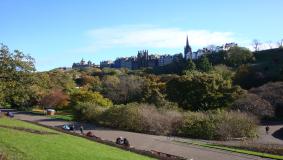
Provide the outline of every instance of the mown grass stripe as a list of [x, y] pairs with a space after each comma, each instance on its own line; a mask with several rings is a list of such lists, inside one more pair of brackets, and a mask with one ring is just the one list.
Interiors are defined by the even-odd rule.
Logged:
[[278, 160], [283, 160], [283, 156], [266, 153], [253, 151], [251, 151], [242, 149], [238, 149], [230, 147], [226, 147], [212, 144], [205, 144], [194, 142], [182, 142], [184, 143], [193, 144], [191, 145], [196, 145], [204, 147], [217, 149], [233, 152], [245, 154], [250, 155], [257, 156], [265, 158], [277, 159]]

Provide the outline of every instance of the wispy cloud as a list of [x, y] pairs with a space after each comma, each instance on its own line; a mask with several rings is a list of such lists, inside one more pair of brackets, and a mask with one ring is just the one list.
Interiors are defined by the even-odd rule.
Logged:
[[186, 35], [188, 35], [190, 44], [194, 47], [203, 47], [211, 44], [220, 45], [228, 42], [232, 42], [236, 41], [234, 33], [230, 32], [218, 32], [206, 30], [201, 30], [193, 29], [195, 30], [176, 28], [165, 28], [156, 26], [148, 25], [127, 25], [125, 26], [118, 26], [103, 28], [97, 28], [87, 31], [86, 34], [89, 39], [89, 45], [77, 50], [84, 51], [90, 51], [97, 50], [102, 48], [123, 47], [128, 47], [151, 48], [181, 48], [184, 46]]

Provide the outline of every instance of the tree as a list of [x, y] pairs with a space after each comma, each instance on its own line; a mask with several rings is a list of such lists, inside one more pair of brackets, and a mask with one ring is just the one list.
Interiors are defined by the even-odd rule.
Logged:
[[238, 110], [242, 112], [251, 113], [261, 118], [266, 117], [266, 116], [270, 117], [274, 116], [274, 109], [271, 104], [267, 101], [263, 99], [255, 94], [252, 94], [250, 93], [245, 96], [241, 98], [236, 100], [231, 106], [231, 109], [236, 111]]
[[102, 91], [102, 84], [98, 76], [97, 76], [81, 75], [81, 77], [76, 79], [75, 81], [78, 86], [83, 87], [87, 89], [89, 89], [93, 91], [98, 91], [98, 92]]
[[70, 93], [75, 89], [76, 85], [73, 79], [73, 75], [71, 74], [60, 71], [51, 71], [47, 73], [50, 79], [51, 83], [51, 88], [56, 88], [61, 89], [65, 92]]
[[75, 90], [71, 95], [71, 105], [74, 106], [78, 104], [79, 103], [90, 103], [98, 105], [104, 107], [112, 106], [112, 104], [111, 100], [108, 99], [103, 97], [99, 92], [94, 92], [82, 90]]
[[243, 64], [244, 64], [248, 63], [254, 60], [254, 57], [252, 53], [249, 49], [242, 47], [235, 46], [235, 47], [230, 48], [227, 53], [226, 57], [226, 61], [227, 65], [234, 67], [237, 67]]
[[267, 82], [267, 80], [265, 76], [262, 72], [255, 71], [251, 66], [247, 65], [240, 65], [237, 69], [234, 77], [233, 82], [235, 85], [239, 85], [243, 88], [245, 89], [249, 89], [253, 87], [257, 87]]
[[272, 41], [269, 41], [267, 42], [269, 46], [269, 49], [272, 49], [273, 48], [273, 44]]
[[205, 55], [201, 57], [197, 65], [198, 70], [202, 71], [203, 72], [208, 72], [212, 70], [212, 64], [210, 63], [208, 57], [207, 59], [207, 55], [206, 57]]
[[218, 65], [214, 66], [214, 70], [213, 72], [220, 74], [223, 78], [225, 80], [229, 80], [233, 79], [233, 78], [235, 74], [233, 70], [225, 65], [219, 64], [221, 65]]
[[207, 110], [219, 108], [226, 107], [242, 94], [244, 92], [238, 87], [233, 87], [231, 81], [232, 80], [224, 80], [220, 74], [212, 73], [193, 72], [193, 73], [189, 75], [185, 75], [174, 79], [168, 82], [166, 86], [166, 90], [168, 97], [168, 99], [179, 104], [183, 109], [187, 109], [195, 111], [202, 110]]
[[142, 99], [142, 91], [144, 84], [144, 80], [142, 77], [131, 75], [122, 75], [118, 77], [116, 76], [107, 76], [102, 79], [103, 93], [107, 98], [111, 99], [114, 103], [121, 104], [121, 103], [125, 104], [130, 102], [139, 101]]
[[161, 81], [159, 77], [150, 76], [146, 79], [145, 83], [145, 87], [144, 85], [142, 96], [143, 94], [143, 99], [142, 101], [147, 103], [150, 104], [154, 104], [156, 107], [161, 108], [171, 108], [176, 106], [175, 104], [171, 103], [166, 99], [165, 90], [166, 85], [165, 83]]
[[51, 108], [62, 109], [68, 106], [69, 102], [69, 96], [63, 92], [63, 91], [59, 89], [54, 89], [56, 90], [52, 90], [49, 94], [45, 96], [40, 100], [40, 104], [45, 108]]
[[283, 46], [283, 39], [282, 39], [277, 42], [278, 48], [282, 48]]
[[190, 59], [187, 64], [186, 69], [185, 67], [186, 71], [191, 71], [196, 70], [196, 65], [193, 61], [193, 60]]
[[34, 60], [31, 56], [23, 54], [24, 53], [16, 49], [14, 52], [10, 52], [9, 48], [2, 44], [0, 44], [1, 48], [0, 49], [0, 91], [1, 94], [0, 99], [1, 100], [0, 104], [9, 106], [15, 108], [26, 108], [30, 107], [34, 104], [31, 98], [33, 94], [31, 87], [34, 82], [33, 73], [35, 70], [34, 64]]
[[261, 44], [257, 39], [254, 39], [252, 43], [253, 47], [254, 47], [255, 51], [259, 51], [259, 48]]

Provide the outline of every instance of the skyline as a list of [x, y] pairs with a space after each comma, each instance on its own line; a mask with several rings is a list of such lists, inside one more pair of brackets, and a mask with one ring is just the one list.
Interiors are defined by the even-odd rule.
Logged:
[[157, 54], [173, 54], [183, 52], [186, 36], [188, 35], [193, 51], [211, 44], [219, 45], [231, 42], [235, 42], [242, 46], [249, 47], [253, 39], [257, 39], [264, 43], [271, 41], [275, 42], [283, 38], [281, 33], [283, 24], [280, 20], [283, 12], [280, 7], [283, 3], [275, 0], [259, 2], [255, 0], [246, 1], [240, 0], [236, 2], [226, 2], [223, 0], [214, 1], [214, 3], [206, 1], [198, 2], [179, 0], [173, 2], [168, 0], [156, 0], [153, 2], [148, 0], [140, 1], [134, 1], [126, 0], [122, 2], [118, 2], [113, 0], [99, 1], [92, 1], [74, 2], [70, 3], [66, 0], [58, 1], [52, 0], [47, 2], [32, 0], [23, 2], [18, 0], [1, 0], [2, 9], [0, 11], [1, 15], [4, 15], [2, 21], [6, 23], [0, 27], [0, 42], [8, 46], [11, 50], [18, 49], [35, 58], [36, 62], [36, 67], [38, 71], [49, 70], [58, 67], [70, 67], [73, 62], [79, 62], [82, 58], [93, 61], [96, 64], [103, 60], [114, 60], [118, 57], [134, 56], [140, 50], [147, 49], [150, 53]]

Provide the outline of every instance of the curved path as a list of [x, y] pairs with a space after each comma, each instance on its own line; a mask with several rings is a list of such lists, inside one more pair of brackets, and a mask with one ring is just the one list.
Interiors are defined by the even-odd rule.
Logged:
[[[259, 138], [257, 139], [256, 140], [257, 143], [268, 144], [276, 144], [283, 145], [283, 130], [282, 132], [283, 126], [283, 122], [279, 123], [269, 124], [270, 129], [269, 134], [266, 134], [265, 129], [265, 125], [260, 126], [259, 129]], [[281, 135], [278, 135], [279, 134]]]
[[[267, 160], [264, 158], [242, 154], [225, 151], [207, 148], [197, 146], [179, 142], [173, 141], [167, 137], [163, 136], [159, 136], [143, 134], [117, 130], [101, 128], [95, 128], [95, 131], [93, 125], [89, 124], [84, 124], [85, 131], [91, 131], [97, 136], [103, 139], [106, 139], [111, 141], [115, 141], [117, 137], [125, 137], [129, 140], [130, 144], [136, 148], [146, 150], [153, 150], [180, 156], [185, 157], [189, 159], [196, 160]], [[28, 121], [37, 122], [44, 125], [56, 127], [60, 127], [64, 124], [69, 123], [62, 120], [55, 119], [51, 119], [45, 116], [34, 115], [30, 114], [18, 113], [15, 114], [15, 118]]]

